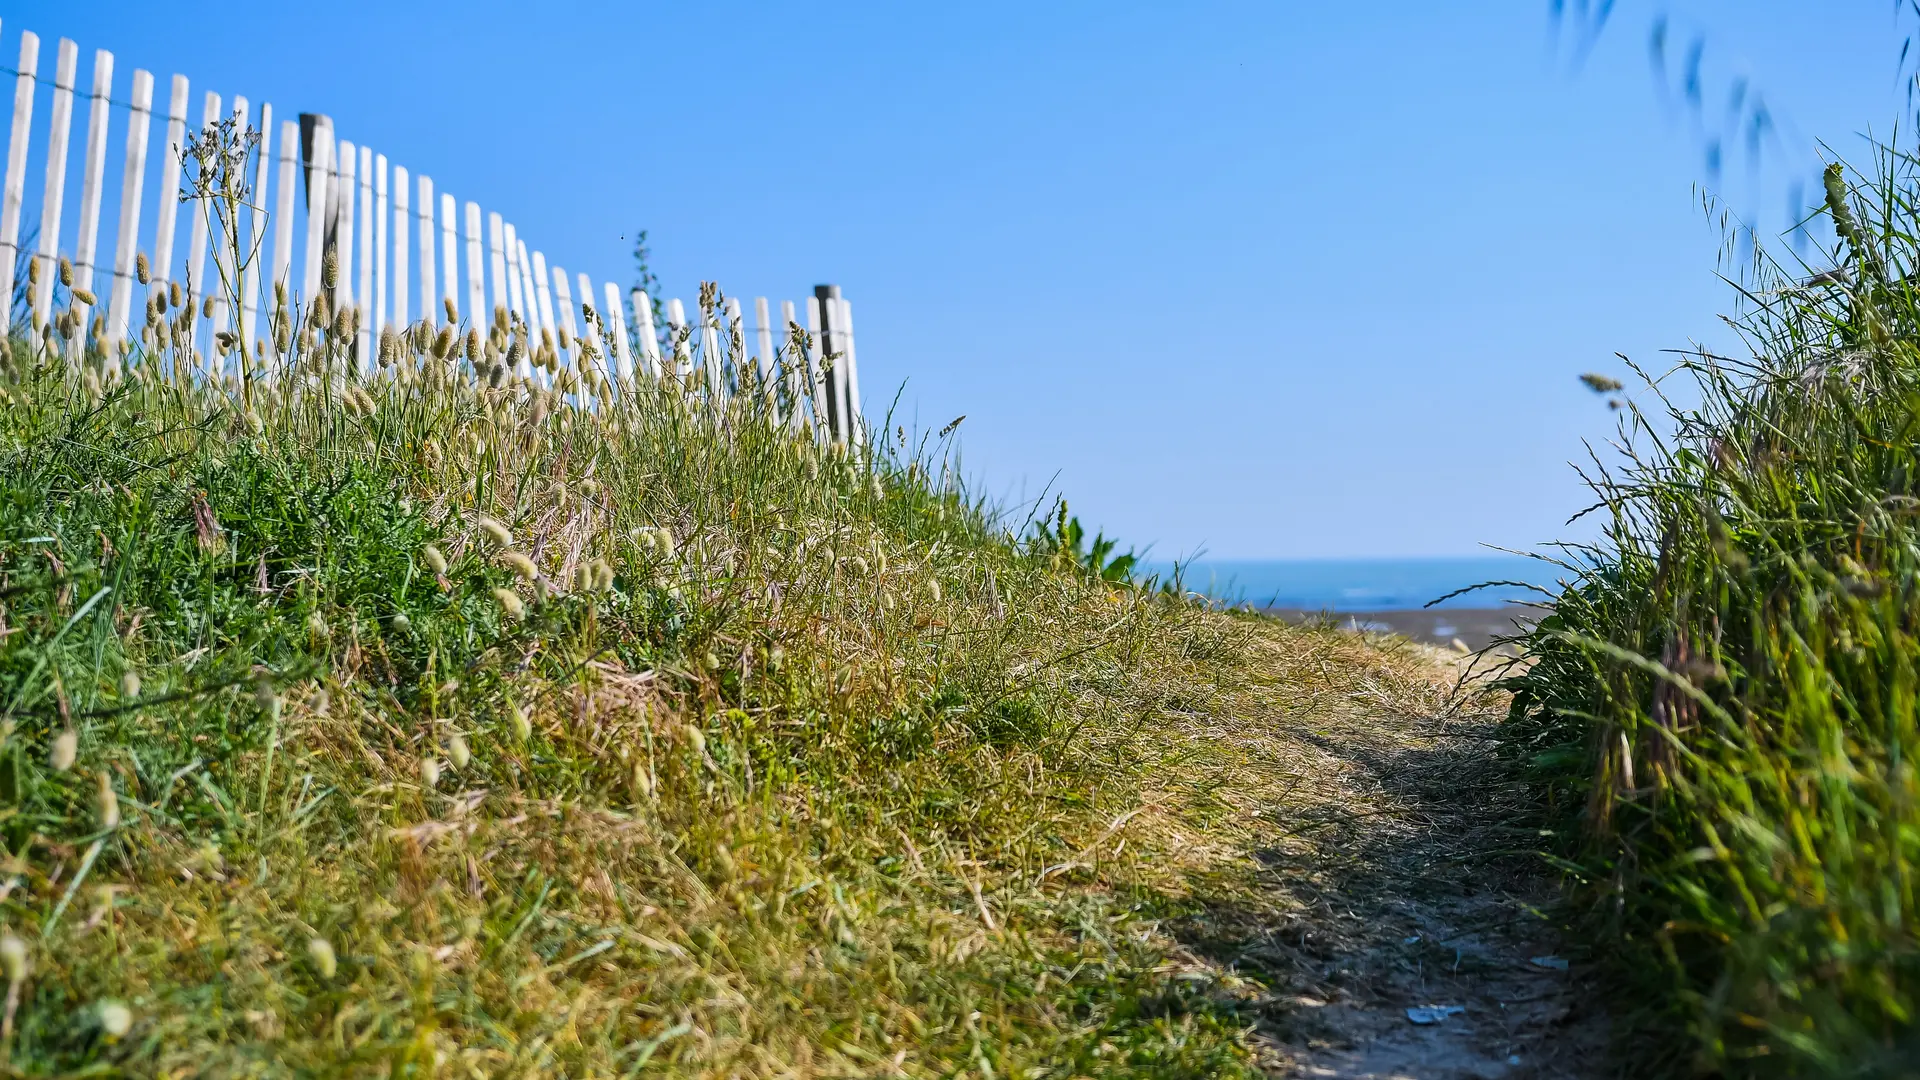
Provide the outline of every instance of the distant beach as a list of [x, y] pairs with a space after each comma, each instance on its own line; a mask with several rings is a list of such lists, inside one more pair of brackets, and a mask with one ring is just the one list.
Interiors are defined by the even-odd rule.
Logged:
[[[1461, 557], [1265, 560], [1205, 560], [1179, 566], [1181, 586], [1231, 605], [1253, 607], [1298, 622], [1325, 618], [1353, 628], [1399, 633], [1413, 639], [1445, 646], [1457, 641], [1476, 650], [1503, 636], [1514, 634], [1542, 615], [1542, 603], [1558, 590], [1559, 567], [1527, 557], [1495, 553]], [[1165, 577], [1173, 572], [1172, 564], [1156, 564], [1148, 569]]]

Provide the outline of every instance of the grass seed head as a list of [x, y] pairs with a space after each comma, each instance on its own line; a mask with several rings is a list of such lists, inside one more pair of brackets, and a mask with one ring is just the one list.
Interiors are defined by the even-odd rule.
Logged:
[[499, 560], [526, 581], [533, 581], [540, 575], [535, 563], [527, 556], [517, 551], [511, 550], [504, 550], [498, 555]]
[[97, 795], [98, 825], [103, 830], [115, 829], [120, 823], [120, 812], [117, 794], [112, 785], [111, 774], [107, 769], [101, 769], [97, 775], [98, 790]]
[[449, 758], [455, 768], [463, 771], [470, 762], [471, 755], [468, 743], [460, 733], [456, 732], [449, 736], [447, 747]]
[[530, 719], [527, 713], [517, 702], [510, 698], [507, 703], [511, 725], [516, 741], [523, 743], [531, 737], [531, 726]]
[[482, 515], [477, 520], [477, 527], [497, 546], [504, 549], [512, 548], [513, 538], [507, 527], [502, 523], [490, 517]]
[[440, 764], [436, 758], [430, 756], [421, 759], [419, 766], [419, 773], [423, 786], [427, 788], [435, 788], [439, 784], [441, 769]]
[[132, 699], [139, 697], [142, 686], [140, 676], [133, 670], [128, 668], [123, 674], [120, 681], [120, 693], [123, 698]]
[[493, 596], [507, 618], [516, 622], [523, 620], [525, 616], [524, 604], [518, 595], [507, 589], [497, 587], [491, 590]]
[[117, 1000], [109, 999], [100, 1002], [97, 1006], [97, 1014], [101, 1029], [111, 1042], [124, 1037], [130, 1030], [133, 1022], [133, 1014], [127, 1005]]
[[71, 288], [74, 280], [72, 264], [67, 258], [62, 257], [59, 262], [59, 281], [62, 286]]
[[10, 985], [17, 986], [26, 979], [31, 969], [30, 956], [27, 944], [20, 938], [10, 933], [0, 937], [0, 966], [4, 971]]
[[58, 734], [53, 741], [50, 753], [50, 765], [55, 772], [64, 772], [72, 767], [77, 757], [78, 735], [71, 728]]
[[176, 309], [184, 307], [184, 296], [178, 281], [171, 281], [168, 285], [167, 293], [170, 305]]
[[337, 253], [334, 247], [328, 246], [323, 254], [322, 273], [322, 283], [325, 289], [332, 290], [337, 286], [338, 272], [338, 260]]
[[447, 571], [449, 565], [445, 557], [436, 546], [428, 545], [422, 548], [421, 555], [423, 560], [436, 575], [444, 575]]
[[146, 253], [138, 252], [136, 256], [136, 276], [139, 283], [144, 286], [149, 284], [151, 280], [151, 267]]
[[97, 303], [97, 299], [94, 293], [84, 288], [76, 288], [72, 290], [72, 298], [79, 303], [91, 306]]
[[337, 971], [337, 957], [334, 949], [329, 941], [321, 937], [314, 937], [307, 943], [307, 953], [316, 971], [322, 979], [331, 980]]

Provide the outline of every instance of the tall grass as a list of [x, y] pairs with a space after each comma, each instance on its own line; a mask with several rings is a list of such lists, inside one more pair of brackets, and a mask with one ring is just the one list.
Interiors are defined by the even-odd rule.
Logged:
[[[592, 348], [535, 334], [500, 311], [490, 327], [425, 322], [378, 335], [377, 356], [357, 357], [354, 309], [275, 293], [257, 343], [230, 336], [198, 355], [208, 308], [155, 282], [144, 326], [124, 354], [58, 309], [6, 344], [0, 436], [0, 953], [9, 988], [0, 1046], [9, 1073], [690, 1074], [1234, 1075], [1251, 1060], [1240, 1022], [1201, 981], [1174, 979], [1146, 895], [1091, 889], [1098, 846], [1128, 804], [1148, 719], [1190, 689], [1192, 655], [1219, 655], [1230, 624], [1016, 538], [950, 469], [949, 431], [917, 441], [882, 428], [850, 449], [785, 422], [805, 401], [761, 383], [735, 337], [712, 362], [623, 383]], [[702, 317], [719, 320], [724, 298], [707, 289]]]
[[1826, 211], [1840, 240], [1823, 274], [1758, 264], [1734, 320], [1749, 356], [1689, 355], [1673, 377], [1692, 381], [1699, 405], [1629, 419], [1626, 466], [1597, 475], [1606, 540], [1570, 563], [1578, 576], [1530, 638], [1532, 665], [1507, 682], [1515, 697], [1504, 737], [1569, 825], [1562, 852], [1623, 989], [1622, 1021], [1636, 1071], [1700, 1069], [1735, 1076], [1914, 1076], [1920, 1068], [1920, 881], [1920, 780], [1916, 690], [1920, 690], [1920, 238], [1920, 188], [1909, 156], [1887, 149], [1870, 179], [1853, 185], [1837, 165], [1828, 171]]

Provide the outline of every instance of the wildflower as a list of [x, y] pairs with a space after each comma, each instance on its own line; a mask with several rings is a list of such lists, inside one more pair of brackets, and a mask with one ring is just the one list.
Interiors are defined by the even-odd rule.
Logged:
[[504, 524], [492, 518], [483, 515], [478, 518], [476, 524], [496, 545], [502, 548], [511, 548], [513, 543], [511, 534]]
[[501, 562], [505, 564], [523, 579], [531, 581], [538, 577], [539, 572], [537, 567], [531, 559], [522, 553], [511, 550], [505, 550], [500, 553], [498, 557]]
[[308, 955], [316, 970], [323, 979], [331, 980], [337, 971], [337, 959], [334, 948], [325, 938], [315, 937], [308, 942], [307, 949]]
[[130, 699], [139, 697], [141, 687], [141, 681], [139, 675], [134, 671], [130, 669], [123, 673], [120, 682], [120, 692], [122, 697]]
[[444, 555], [434, 545], [427, 545], [421, 550], [422, 559], [436, 575], [444, 575], [448, 568], [448, 563]]
[[100, 828], [104, 830], [115, 829], [120, 823], [120, 813], [117, 794], [112, 785], [110, 772], [102, 768], [97, 775], [98, 790], [97, 797], [98, 816]]
[[430, 756], [421, 759], [419, 767], [420, 778], [424, 786], [428, 788], [436, 788], [440, 778], [440, 765], [437, 759]]
[[50, 765], [55, 772], [64, 772], [73, 766], [77, 756], [77, 732], [69, 729], [57, 735], [53, 741], [50, 753]]
[[470, 749], [467, 742], [462, 735], [456, 732], [449, 737], [448, 744], [449, 758], [456, 769], [465, 770], [470, 760]]
[[502, 609], [503, 613], [510, 619], [517, 622], [523, 619], [525, 614], [524, 605], [519, 596], [506, 588], [493, 588], [492, 594]]

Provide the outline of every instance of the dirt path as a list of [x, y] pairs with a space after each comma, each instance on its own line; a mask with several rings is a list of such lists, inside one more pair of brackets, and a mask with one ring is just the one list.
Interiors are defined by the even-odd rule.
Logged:
[[[1572, 949], [1552, 920], [1553, 886], [1536, 855], [1537, 835], [1521, 823], [1522, 791], [1491, 765], [1488, 736], [1501, 701], [1449, 693], [1458, 668], [1434, 650], [1404, 645], [1381, 654], [1360, 687], [1329, 682], [1302, 696], [1298, 676], [1315, 668], [1313, 655], [1287, 656], [1235, 697], [1266, 745], [1247, 756], [1238, 808], [1268, 827], [1248, 833], [1259, 868], [1257, 892], [1214, 905], [1183, 934], [1199, 952], [1264, 981], [1271, 990], [1261, 1030], [1272, 1046], [1276, 1071], [1285, 1076], [1433, 1080], [1462, 1078], [1593, 1077], [1603, 1075], [1606, 1023], [1583, 992], [1581, 965], [1563, 960]], [[1431, 1006], [1445, 1013], [1418, 1024], [1407, 1011]]]

